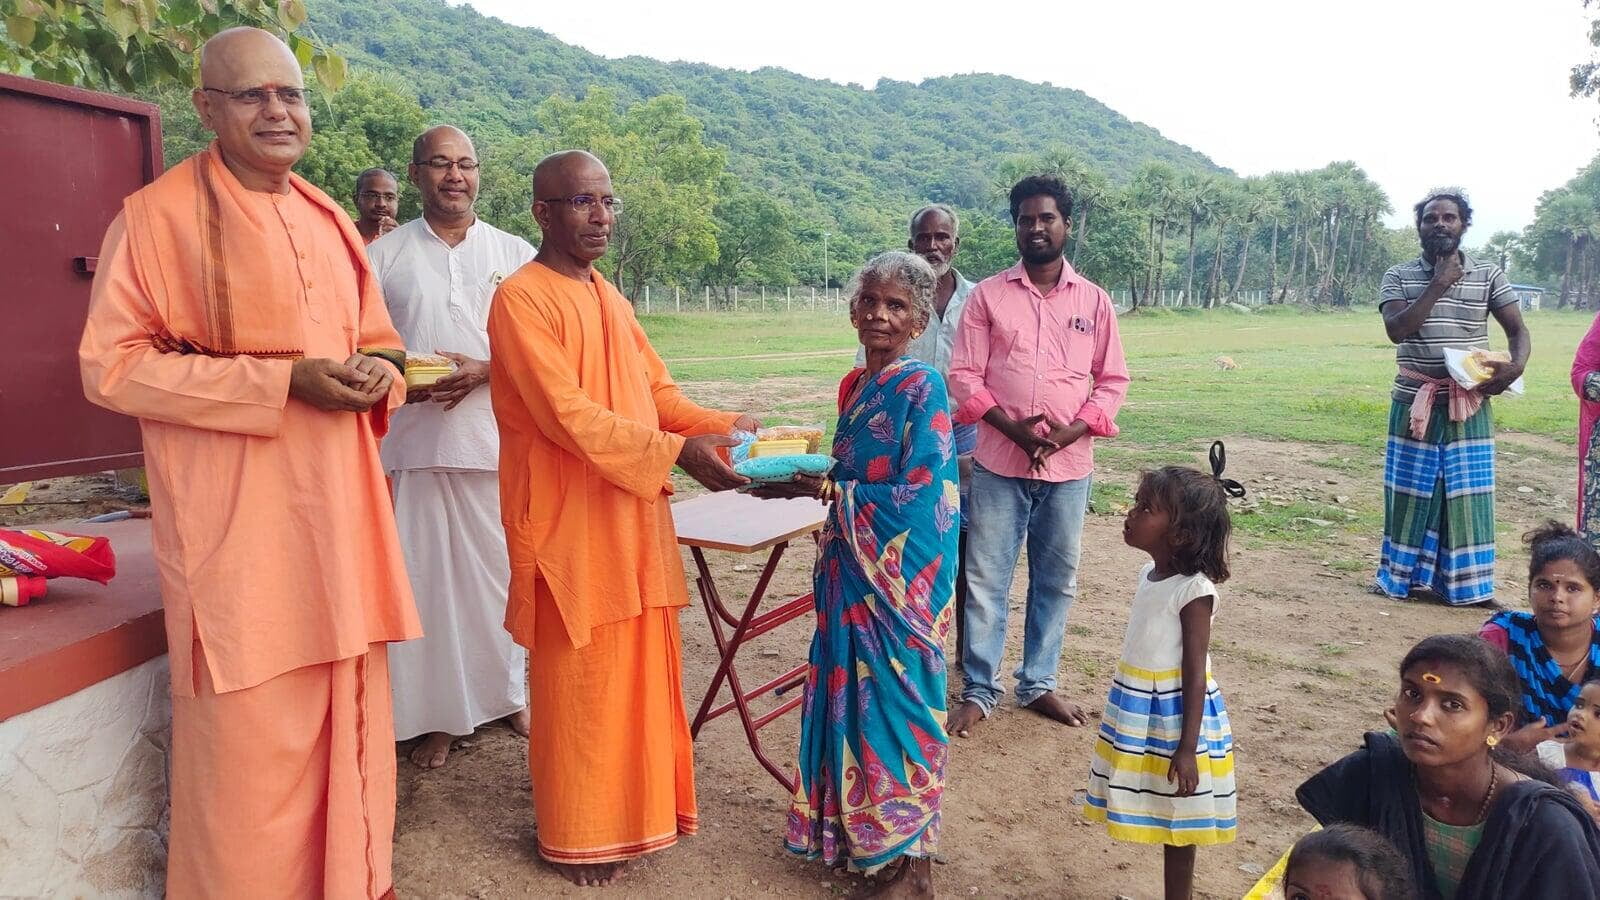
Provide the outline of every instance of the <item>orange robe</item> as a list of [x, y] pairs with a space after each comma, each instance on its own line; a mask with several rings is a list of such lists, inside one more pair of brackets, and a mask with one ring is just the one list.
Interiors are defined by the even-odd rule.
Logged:
[[[288, 395], [293, 356], [345, 359], [360, 347], [400, 348], [353, 224], [328, 196], [297, 177], [284, 195], [247, 191], [225, 168], [214, 146], [180, 164], [129, 199], [106, 233], [79, 355], [86, 394], [92, 401], [140, 419], [153, 511], [154, 540], [161, 576], [174, 698], [169, 896], [377, 896], [391, 889], [394, 766], [384, 643], [420, 635], [377, 452], [390, 410], [405, 400], [402, 378], [370, 413], [324, 412]], [[158, 336], [186, 352], [161, 352], [151, 339]]]
[[669, 506], [670, 474], [687, 435], [729, 432], [738, 415], [704, 410], [683, 395], [650, 345], [627, 300], [597, 272], [586, 285], [532, 261], [499, 287], [489, 317], [491, 394], [501, 435], [501, 499], [512, 574], [506, 626], [529, 652], [530, 765], [541, 855], [555, 862], [596, 863], [629, 859], [665, 847], [696, 828], [691, 741], [683, 705], [677, 610], [689, 601]]

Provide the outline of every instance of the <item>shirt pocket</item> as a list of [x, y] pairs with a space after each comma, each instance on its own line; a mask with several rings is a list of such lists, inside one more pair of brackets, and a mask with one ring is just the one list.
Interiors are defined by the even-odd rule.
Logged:
[[1091, 372], [1095, 351], [1097, 325], [1093, 317], [1074, 314], [1065, 314], [1060, 316], [1050, 329], [1050, 358], [1054, 366], [1077, 375], [1087, 375]]

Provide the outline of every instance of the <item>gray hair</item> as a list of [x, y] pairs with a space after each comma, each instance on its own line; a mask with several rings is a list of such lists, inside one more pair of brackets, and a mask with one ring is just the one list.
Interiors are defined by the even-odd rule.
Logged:
[[853, 276], [846, 290], [850, 303], [850, 309], [853, 314], [864, 287], [868, 282], [893, 283], [906, 288], [911, 296], [915, 326], [919, 330], [925, 329], [933, 316], [933, 300], [937, 279], [930, 264], [920, 256], [904, 251], [893, 250], [880, 253], [869, 259]]
[[960, 228], [959, 216], [954, 208], [944, 203], [935, 203], [923, 206], [914, 212], [909, 219], [908, 227], [914, 237], [916, 225], [920, 218], [931, 212], [937, 212], [947, 217], [952, 225], [952, 236], [959, 236]]

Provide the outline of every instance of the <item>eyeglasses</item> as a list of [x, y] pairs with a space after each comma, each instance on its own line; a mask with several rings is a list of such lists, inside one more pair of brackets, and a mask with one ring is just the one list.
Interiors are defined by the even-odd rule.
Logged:
[[471, 172], [477, 170], [481, 164], [476, 160], [471, 159], [453, 160], [442, 157], [434, 157], [427, 160], [413, 162], [417, 165], [426, 166], [438, 171], [446, 171], [452, 168], [456, 168], [463, 172]]
[[369, 202], [375, 202], [384, 201], [392, 203], [398, 200], [397, 194], [391, 193], [383, 193], [368, 191], [363, 191], [358, 195], [359, 199]]
[[563, 202], [567, 203], [576, 211], [580, 213], [587, 213], [591, 211], [594, 205], [598, 203], [611, 213], [620, 213], [623, 208], [623, 201], [619, 198], [609, 196], [605, 197], [598, 197], [587, 194], [581, 194], [568, 197], [558, 197], [542, 198], [537, 202], [552, 203]]
[[235, 91], [205, 87], [203, 91], [223, 94], [236, 103], [247, 106], [260, 106], [266, 104], [271, 96], [275, 95], [285, 106], [296, 107], [304, 105], [308, 102], [310, 91], [305, 88], [288, 87], [276, 88], [252, 88]]

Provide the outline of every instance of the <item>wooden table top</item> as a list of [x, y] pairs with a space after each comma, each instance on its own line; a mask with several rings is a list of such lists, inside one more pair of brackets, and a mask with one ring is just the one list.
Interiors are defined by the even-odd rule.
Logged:
[[761, 500], [732, 490], [704, 495], [671, 504], [678, 541], [681, 545], [743, 553], [755, 552], [818, 531], [826, 520], [827, 508], [821, 501], [809, 499]]

